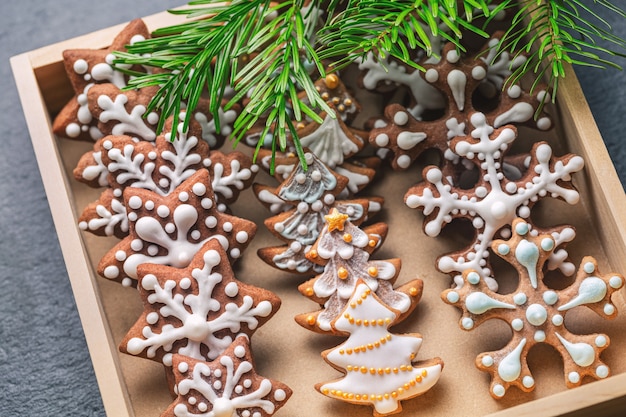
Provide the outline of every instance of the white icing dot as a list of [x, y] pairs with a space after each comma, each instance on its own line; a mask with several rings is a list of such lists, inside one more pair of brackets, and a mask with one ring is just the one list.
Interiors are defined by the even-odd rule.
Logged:
[[190, 237], [194, 240], [199, 240], [201, 237], [201, 232], [198, 230], [193, 230], [190, 235]]
[[600, 378], [604, 379], [604, 378], [608, 377], [609, 373], [609, 368], [605, 365], [599, 365], [596, 369], [596, 375]]
[[239, 243], [244, 243], [248, 241], [249, 237], [248, 233], [244, 231], [241, 231], [236, 234], [236, 241]]
[[530, 388], [535, 385], [534, 379], [530, 376], [524, 376], [522, 380], [523, 387]]
[[507, 93], [509, 97], [514, 98], [519, 98], [521, 95], [522, 91], [520, 86], [518, 85], [514, 85], [509, 88], [508, 87]]
[[238, 295], [239, 289], [238, 285], [234, 282], [229, 282], [226, 286], [224, 290], [226, 295], [232, 298]]
[[459, 61], [460, 57], [460, 56], [456, 49], [451, 49], [446, 55], [446, 60], [451, 63], [455, 63]]
[[157, 255], [159, 251], [159, 247], [156, 245], [149, 245], [147, 249], [147, 251], [148, 255], [153, 257]]
[[518, 235], [524, 235], [528, 233], [529, 229], [528, 224], [524, 222], [521, 222], [516, 224], [515, 230]]
[[524, 324], [523, 320], [517, 318], [513, 320], [512, 319], [511, 326], [514, 330], [519, 331], [523, 329]]
[[518, 305], [522, 305], [527, 302], [527, 298], [526, 294], [520, 292], [520, 293], [515, 294], [513, 298], [514, 302]]
[[539, 330], [535, 332], [534, 336], [534, 340], [537, 342], [541, 342], [545, 341], [546, 337], [545, 331]]
[[303, 184], [306, 180], [306, 175], [303, 173], [298, 173], [295, 177], [295, 181], [300, 184]]
[[274, 226], [274, 230], [279, 233], [281, 233], [283, 232], [285, 228], [283, 223], [276, 223]]
[[74, 138], [78, 137], [81, 132], [81, 130], [80, 126], [76, 123], [70, 123], [66, 128], [66, 135], [70, 138]]
[[234, 351], [234, 355], [238, 358], [242, 358], [245, 356], [246, 352], [245, 348], [243, 346], [239, 345], [240, 346], [235, 347]]
[[175, 232], [176, 228], [175, 224], [170, 222], [165, 225], [164, 229], [166, 232], [171, 234], [171, 233]]
[[212, 228], [216, 227], [217, 223], [217, 220], [215, 216], [208, 216], [205, 221], [205, 223], [208, 228]]
[[140, 239], [135, 239], [131, 242], [130, 246], [133, 251], [137, 252], [143, 249], [143, 241]]
[[500, 397], [504, 396], [505, 392], [505, 387], [500, 384], [495, 384], [492, 389], [492, 391], [495, 396], [500, 398]]
[[551, 305], [555, 304], [558, 300], [558, 295], [555, 291], [549, 290], [545, 291], [543, 295], [543, 299], [546, 304]]
[[186, 192], [183, 192], [179, 193], [179, 199], [181, 202], [185, 202], [189, 200], [189, 194]]
[[603, 347], [607, 345], [607, 339], [604, 335], [600, 335], [596, 337], [595, 342], [596, 346], [599, 347]]
[[606, 315], [613, 315], [615, 312], [615, 308], [612, 304], [608, 304], [608, 303], [604, 306], [603, 310]]
[[394, 123], [398, 125], [404, 125], [408, 122], [409, 118], [407, 113], [402, 111], [398, 112], [394, 115]]
[[209, 198], [203, 198], [201, 201], [201, 206], [206, 210], [208, 210], [212, 208], [213, 206], [213, 200]]
[[125, 260], [127, 256], [126, 252], [122, 250], [118, 250], [115, 254], [115, 258], [116, 260], [121, 262]]
[[474, 271], [471, 272], [467, 274], [467, 279], [470, 284], [477, 285], [480, 281], [480, 275]]
[[88, 64], [86, 60], [82, 59], [79, 59], [74, 62], [73, 67], [74, 71], [78, 74], [83, 74], [87, 72], [88, 68]]
[[613, 288], [617, 289], [621, 287], [623, 285], [623, 281], [621, 277], [617, 276], [612, 276], [609, 281], [609, 285]]
[[233, 229], [233, 224], [230, 222], [224, 222], [223, 226], [222, 227], [225, 232], [230, 233]]
[[172, 366], [172, 362], [173, 356], [171, 353], [167, 353], [163, 356], [162, 361], [162, 363], [166, 366]]
[[195, 183], [192, 187], [192, 192], [198, 196], [201, 196], [205, 194], [207, 189], [206, 190], [206, 186], [202, 183]]
[[323, 209], [323, 203], [319, 200], [317, 200], [310, 205], [312, 206], [310, 206], [313, 211], [318, 212]]
[[235, 259], [240, 257], [241, 256], [241, 252], [240, 249], [237, 248], [233, 248], [230, 252], [230, 254], [231, 258]]
[[131, 196], [128, 201], [128, 205], [131, 209], [136, 210], [142, 207], [142, 200], [140, 197], [136, 196]]
[[204, 413], [205, 412], [208, 410], [208, 405], [204, 402], [202, 402], [197, 405], [198, 410]]
[[151, 274], [146, 274], [141, 280], [141, 287], [148, 291], [154, 290], [155, 287], [158, 286], [158, 281], [155, 275]]
[[296, 208], [299, 213], [303, 214], [307, 212], [309, 208], [309, 205], [305, 202], [299, 202]]
[[432, 68], [429, 68], [425, 73], [425, 78], [427, 82], [432, 83], [436, 82], [439, 78], [439, 75], [436, 69]]
[[477, 66], [472, 69], [471, 74], [473, 79], [477, 80], [481, 80], [485, 78], [487, 74], [486, 69], [480, 66]]
[[325, 194], [323, 198], [326, 205], [330, 205], [334, 203], [335, 200], [335, 196], [331, 194]]
[[494, 358], [488, 355], [486, 355], [482, 357], [481, 361], [482, 365], [486, 367], [491, 367], [494, 363]]
[[133, 222], [137, 221], [138, 217], [137, 213], [135, 212], [129, 212], [127, 216], [129, 221], [132, 222]]
[[451, 291], [447, 293], [446, 299], [451, 303], [456, 303], [458, 302], [460, 298], [458, 293], [455, 291]]
[[411, 163], [411, 158], [407, 155], [401, 155], [397, 158], [396, 162], [399, 167], [405, 169], [409, 167]]
[[572, 383], [578, 383], [580, 380], [580, 375], [576, 372], [570, 372], [568, 375], [568, 380]]
[[178, 371], [182, 373], [186, 373], [188, 371], [189, 367], [188, 363], [184, 362], [180, 362], [178, 365]]
[[131, 287], [133, 284], [133, 280], [131, 279], [132, 278], [126, 277], [122, 279], [121, 283], [123, 287]]
[[197, 399], [196, 398], [191, 396], [192, 397], [188, 397], [187, 402], [191, 405], [195, 405], [197, 403]]
[[556, 326], [560, 326], [563, 324], [564, 320], [563, 316], [559, 314], [557, 314], [552, 317], [552, 323]]
[[592, 262], [588, 262], [584, 264], [583, 268], [586, 273], [590, 274], [594, 272], [595, 270], [595, 266]]
[[499, 254], [506, 256], [510, 251], [510, 247], [506, 244], [502, 243], [504, 244], [500, 244], [497, 249]]
[[157, 124], [159, 120], [159, 116], [157, 113], [153, 112], [151, 112], [146, 118], [149, 124], [153, 125]]
[[528, 218], [530, 215], [530, 208], [527, 206], [523, 206], [518, 209], [518, 215], [522, 218]]
[[462, 319], [461, 324], [463, 328], [467, 330], [472, 329], [474, 325], [474, 321], [470, 318], [468, 317], [466, 317]]
[[157, 215], [163, 218], [167, 217], [170, 213], [170, 208], [164, 205], [160, 205], [157, 209]]
[[545, 251], [551, 251], [554, 247], [554, 240], [550, 238], [543, 238], [540, 244], [542, 249]]
[[322, 175], [319, 170], [316, 170], [311, 173], [311, 177], [314, 181], [318, 182], [322, 179]]
[[552, 122], [550, 118], [546, 117], [543, 117], [538, 120], [536, 124], [538, 129], [541, 130], [545, 131], [550, 129], [552, 125]]
[[180, 288], [185, 290], [190, 288], [192, 283], [191, 279], [187, 277], [185, 277], [181, 279], [179, 283]]
[[386, 147], [389, 143], [389, 138], [387, 134], [383, 133], [380, 134], [375, 137], [375, 142], [377, 146], [382, 147]]
[[114, 266], [109, 266], [104, 269], [103, 274], [105, 278], [112, 279], [118, 277], [120, 272], [118, 267]]
[[144, 205], [145, 209], [146, 209], [150, 211], [154, 209], [155, 205], [155, 203], [153, 201], [149, 200], [147, 201], [146, 201]]
[[274, 393], [274, 399], [277, 401], [283, 401], [285, 400], [287, 396], [285, 391], [281, 389], [277, 389]]
[[547, 317], [547, 313], [546, 308], [539, 304], [531, 304], [526, 311], [526, 317], [529, 323], [536, 326], [540, 326], [546, 321]]
[[294, 241], [290, 244], [290, 249], [294, 252], [296, 253], [300, 252], [302, 248], [302, 244], [300, 242]]
[[246, 388], [250, 388], [252, 385], [252, 380], [248, 379], [245, 379], [243, 382], [243, 386]]
[[505, 203], [501, 201], [497, 201], [492, 204], [491, 209], [491, 213], [495, 219], [502, 219], [507, 215], [508, 209]]

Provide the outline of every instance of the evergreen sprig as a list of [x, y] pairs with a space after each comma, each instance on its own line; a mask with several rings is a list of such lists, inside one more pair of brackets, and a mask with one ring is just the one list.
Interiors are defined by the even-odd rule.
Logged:
[[[262, 137], [271, 132], [273, 157], [277, 150], [286, 151], [290, 138], [305, 168], [306, 164], [294, 123], [307, 117], [320, 123], [319, 110], [335, 115], [314, 87], [313, 77], [325, 76], [326, 68], [340, 68], [370, 53], [382, 62], [389, 56], [415, 68], [421, 69], [415, 58], [420, 54], [429, 57], [438, 53], [433, 44], [439, 38], [453, 43], [463, 51], [462, 34], [470, 32], [487, 37], [484, 28], [475, 24], [479, 16], [487, 23], [503, 10], [516, 8], [511, 26], [498, 45], [498, 53], [528, 54], [527, 62], [515, 70], [504, 86], [516, 83], [531, 72], [535, 77], [534, 86], [547, 75], [553, 94], [565, 73], [564, 64], [619, 68], [612, 58], [624, 55], [620, 52], [600, 45], [600, 40], [626, 50], [626, 41], [612, 34], [609, 24], [583, 3], [587, 0], [254, 0], [193, 0], [186, 7], [169, 11], [191, 18], [186, 22], [156, 30], [153, 37], [129, 46], [128, 53], [117, 53], [117, 63], [139, 65], [161, 69], [148, 74], [129, 71], [133, 76], [128, 88], [158, 86], [159, 90], [149, 105], [149, 111], [158, 110], [160, 114], [158, 130], [162, 130], [165, 120], [186, 108], [184, 127], [188, 126], [192, 113], [202, 97], [208, 97], [216, 126], [219, 132], [219, 110], [227, 91], [232, 87], [235, 92], [226, 105], [226, 110], [243, 101], [245, 105], [235, 122], [233, 136], [236, 144], [251, 127], [264, 122]], [[626, 13], [608, 0], [592, 0], [610, 12], [626, 18]], [[319, 11], [325, 12], [326, 20], [319, 19]], [[258, 143], [257, 149], [264, 144], [262, 139]]]
[[327, 25], [320, 30], [320, 42], [323, 48], [319, 52], [319, 56], [324, 59], [332, 59], [336, 61], [335, 65], [340, 68], [371, 52], [378, 58], [382, 59], [391, 56], [419, 70], [424, 70], [415, 60], [415, 51], [423, 51], [427, 57], [438, 54], [433, 49], [433, 40], [437, 38], [454, 43], [459, 50], [465, 50], [461, 40], [464, 31], [470, 31], [485, 37], [489, 36], [481, 28], [472, 23], [477, 16], [490, 15], [489, 0], [401, 0], [395, 1], [373, 0], [348, 1], [345, 9], [330, 19]]
[[[509, 51], [516, 55], [524, 53], [528, 56], [525, 64], [515, 69], [506, 82], [505, 87], [517, 83], [529, 73], [535, 74], [531, 89], [535, 88], [542, 80], [547, 79], [549, 88], [552, 92], [552, 99], [555, 100], [560, 78], [565, 78], [565, 64], [604, 68], [610, 67], [622, 69], [615, 61], [614, 57], [625, 57], [624, 52], [601, 45], [601, 42], [608, 43], [626, 52], [626, 40], [620, 38], [612, 33], [610, 24], [586, 5], [584, 0], [504, 0], [501, 5], [506, 8], [518, 7], [511, 24], [498, 46], [498, 52]], [[626, 12], [608, 0], [592, 0], [598, 4], [626, 20]]]

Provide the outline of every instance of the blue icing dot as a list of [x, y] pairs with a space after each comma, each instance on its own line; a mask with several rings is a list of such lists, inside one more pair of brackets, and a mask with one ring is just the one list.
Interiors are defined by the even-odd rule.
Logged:
[[521, 222], [516, 225], [515, 230], [518, 235], [524, 235], [528, 233], [529, 229], [528, 224], [524, 222]]

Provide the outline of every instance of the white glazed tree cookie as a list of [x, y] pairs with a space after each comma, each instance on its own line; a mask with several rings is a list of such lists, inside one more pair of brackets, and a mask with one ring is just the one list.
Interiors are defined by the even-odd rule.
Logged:
[[424, 362], [416, 363], [416, 356], [422, 342], [421, 334], [391, 334], [388, 329], [400, 313], [396, 310], [385, 305], [363, 281], [359, 281], [339, 317], [331, 325], [340, 332], [349, 334], [349, 338], [340, 345], [322, 353], [325, 360], [334, 367], [345, 370], [345, 375], [341, 378], [330, 382], [317, 384], [316, 389], [326, 396], [355, 404], [370, 405], [374, 407], [374, 416], [382, 416], [400, 412], [402, 408], [400, 402], [423, 394], [433, 387], [439, 379], [443, 366], [442, 359], [436, 358]]
[[463, 274], [463, 283], [460, 288], [447, 290], [442, 293], [442, 301], [460, 308], [463, 313], [459, 324], [462, 329], [470, 331], [486, 321], [493, 319], [503, 320], [512, 328], [513, 336], [505, 347], [497, 351], [481, 353], [476, 359], [476, 367], [492, 376], [490, 392], [495, 399], [502, 398], [512, 385], [525, 392], [534, 390], [535, 382], [527, 363], [527, 356], [532, 347], [539, 343], [545, 343], [553, 346], [563, 357], [565, 382], [569, 388], [581, 385], [584, 377], [602, 379], [609, 376], [609, 368], [600, 358], [601, 352], [609, 346], [609, 336], [599, 333], [581, 335], [573, 334], [566, 328], [565, 317], [571, 309], [581, 306], [587, 307], [603, 318], [612, 319], [617, 315], [617, 308], [611, 301], [612, 294], [624, 286], [624, 277], [617, 274], [600, 274], [595, 259], [588, 256], [583, 259], [575, 279], [571, 285], [561, 290], [552, 289], [544, 283], [544, 265], [556, 246], [556, 242], [551, 234], [531, 235], [529, 225], [524, 219], [516, 219], [512, 225], [513, 236], [508, 240], [495, 240], [491, 246], [494, 252], [516, 268], [520, 283], [515, 291], [505, 295], [492, 292], [477, 272], [469, 270]]

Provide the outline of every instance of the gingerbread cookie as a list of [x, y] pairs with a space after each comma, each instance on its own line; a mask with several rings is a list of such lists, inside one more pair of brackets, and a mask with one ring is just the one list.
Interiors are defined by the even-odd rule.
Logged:
[[317, 239], [324, 226], [324, 216], [328, 214], [332, 208], [336, 208], [341, 212], [347, 214], [353, 224], [358, 225], [382, 209], [383, 198], [373, 197], [348, 200], [338, 199], [348, 184], [348, 179], [335, 173], [312, 153], [305, 150], [307, 167], [306, 171], [301, 165], [296, 166], [287, 179], [277, 189], [255, 183], [254, 190], [257, 198], [273, 212], [282, 212], [265, 220], [266, 227], [276, 236], [288, 244], [284, 246], [261, 248], [258, 252], [259, 257], [268, 264], [279, 269], [305, 274], [310, 273], [320, 273], [324, 268], [307, 259], [305, 255]]
[[221, 356], [211, 362], [207, 362], [179, 355], [173, 356], [173, 367], [176, 380], [175, 390], [178, 397], [161, 416], [165, 417], [201, 415], [212, 416], [236, 416], [267, 417], [273, 415], [290, 397], [293, 391], [283, 383], [260, 376], [256, 372], [247, 336], [239, 336]]
[[250, 336], [277, 312], [281, 300], [270, 291], [237, 281], [234, 276], [229, 259], [218, 240], [209, 240], [196, 252], [188, 266], [180, 268], [154, 264], [142, 264], [137, 267], [138, 289], [145, 308], [142, 315], [127, 333], [120, 345], [122, 352], [150, 359], [162, 363], [171, 370], [173, 354], [179, 354], [199, 360], [214, 360], [226, 350], [239, 334]]
[[[379, 244], [379, 235], [370, 234], [351, 223], [348, 215], [334, 208], [325, 217], [326, 223], [317, 240], [306, 256], [310, 261], [324, 265], [324, 271], [312, 279], [300, 285], [298, 290], [308, 298], [320, 304], [322, 309], [315, 312], [296, 316], [296, 321], [305, 328], [319, 333], [333, 333], [337, 331], [331, 327], [331, 322], [338, 317], [350, 298], [359, 279], [363, 280], [386, 305], [400, 312], [395, 321], [400, 322], [410, 314], [420, 299], [423, 285], [420, 280], [414, 280], [394, 289], [393, 285], [399, 276], [401, 264], [400, 259], [378, 260], [369, 260], [370, 254]], [[387, 228], [385, 224], [372, 225], [386, 232]]]
[[127, 286], [135, 286], [137, 278], [137, 267], [145, 262], [182, 268], [188, 266], [196, 253], [208, 240], [218, 240], [232, 261], [239, 258], [256, 233], [256, 225], [250, 221], [222, 213], [217, 209], [208, 171], [201, 168], [181, 184], [169, 195], [163, 196], [148, 190], [131, 187], [126, 188], [124, 192], [124, 202], [128, 212], [129, 234], [102, 257], [97, 268], [98, 273], [105, 278], [117, 281]]
[[481, 353], [476, 359], [476, 367], [492, 376], [490, 392], [495, 399], [502, 398], [510, 387], [514, 386], [525, 392], [531, 392], [536, 384], [527, 363], [527, 355], [531, 348], [538, 343], [546, 343], [554, 347], [563, 357], [565, 384], [570, 388], [580, 385], [587, 376], [596, 379], [609, 377], [610, 369], [600, 358], [600, 353], [610, 345], [608, 336], [600, 333], [581, 335], [570, 333], [564, 319], [573, 307], [585, 306], [603, 318], [611, 319], [617, 316], [617, 308], [611, 301], [612, 294], [624, 286], [624, 277], [618, 274], [600, 274], [595, 258], [585, 257], [582, 261], [574, 282], [564, 289], [556, 290], [548, 287], [544, 282], [544, 265], [556, 247], [556, 242], [550, 234], [531, 235], [529, 224], [523, 219], [516, 219], [512, 226], [512, 237], [508, 240], [495, 240], [492, 244], [492, 250], [516, 269], [520, 278], [517, 289], [509, 294], [499, 294], [490, 290], [485, 282], [476, 271], [468, 270], [463, 273], [463, 283], [460, 288], [447, 290], [442, 294], [443, 301], [462, 309], [463, 315], [459, 323], [462, 329], [470, 331], [486, 321], [493, 319], [503, 320], [512, 328], [513, 335], [509, 343], [503, 348], [497, 351]]
[[359, 405], [371, 405], [374, 409], [374, 416], [384, 416], [402, 411], [401, 402], [423, 394], [432, 388], [438, 381], [443, 367], [443, 360], [436, 358], [421, 362], [415, 360], [422, 341], [421, 335], [415, 333], [401, 335], [390, 333], [388, 329], [401, 313], [385, 304], [362, 280], [358, 280], [353, 293], [341, 312], [331, 325], [336, 331], [349, 334], [348, 339], [340, 345], [322, 353], [324, 360], [332, 366], [346, 372], [342, 378], [329, 382], [317, 384], [316, 389], [326, 396]]
[[[582, 169], [584, 164], [581, 157], [571, 154], [560, 157], [553, 156], [551, 147], [545, 141], [534, 145], [528, 159], [528, 167], [520, 178], [513, 180], [507, 177], [503, 170], [503, 157], [517, 136], [517, 129], [511, 125], [494, 130], [482, 113], [475, 113], [470, 117], [474, 128], [467, 137], [458, 137], [452, 140], [450, 146], [454, 152], [477, 167], [479, 173], [477, 182], [470, 188], [464, 188], [450, 182], [441, 169], [434, 166], [426, 167], [423, 172], [423, 182], [409, 189], [405, 196], [405, 203], [411, 208], [421, 208], [426, 216], [423, 224], [424, 232], [429, 236], [437, 236], [443, 227], [454, 219], [461, 218], [469, 220], [476, 230], [475, 241], [465, 249], [442, 257], [437, 261], [438, 270], [453, 276], [457, 285], [462, 284], [461, 274], [467, 269], [477, 270], [493, 290], [497, 290], [497, 282], [491, 277], [492, 271], [488, 260], [491, 241], [517, 217], [529, 218], [531, 208], [538, 199], [546, 197], [559, 198], [570, 204], [578, 203], [579, 195], [571, 184], [571, 175]], [[573, 234], [567, 231], [558, 240], [559, 245], [573, 239]]]
[[[175, 140], [171, 140], [171, 133], [160, 135], [155, 142], [138, 141], [128, 136], [106, 136], [95, 143], [94, 150], [83, 155], [74, 171], [74, 178], [91, 186], [109, 185], [110, 189], [105, 190], [99, 200], [87, 207], [79, 219], [79, 227], [98, 235], [113, 235], [123, 238], [128, 232], [128, 221], [123, 217], [111, 217], [112, 210], [116, 213], [121, 213], [120, 209], [125, 207], [122, 195], [125, 188], [130, 187], [143, 188], [164, 196], [169, 194], [186, 179], [199, 169], [207, 168], [211, 175], [212, 185], [217, 201], [219, 211], [228, 211], [228, 205], [236, 201], [241, 191], [250, 186], [258, 169], [249, 158], [240, 152], [233, 152], [227, 155], [217, 151], [210, 151], [207, 143], [197, 137], [201, 134], [200, 126], [193, 121], [189, 130], [186, 134], [179, 132]], [[169, 129], [170, 123], [165, 126]]]
[[126, 45], [149, 38], [150, 34], [144, 22], [140, 19], [135, 19], [126, 26], [115, 38], [110, 47], [103, 49], [71, 49], [63, 52], [63, 59], [66, 72], [75, 94], [56, 117], [53, 123], [53, 132], [59, 136], [72, 139], [91, 141], [98, 139], [104, 135], [98, 128], [98, 121], [89, 109], [87, 93], [93, 86], [104, 83], [113, 85], [117, 88], [123, 88], [127, 86], [128, 77], [113, 66], [114, 51], [126, 51]]

